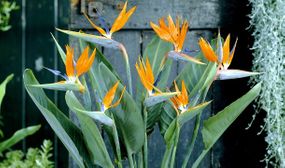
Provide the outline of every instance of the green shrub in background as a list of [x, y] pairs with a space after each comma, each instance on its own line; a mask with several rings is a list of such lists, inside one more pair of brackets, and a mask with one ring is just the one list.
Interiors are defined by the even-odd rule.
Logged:
[[11, 27], [11, 25], [9, 25], [10, 18], [11, 16], [11, 12], [15, 10], [19, 9], [19, 6], [17, 6], [16, 2], [10, 2], [6, 0], [1, 0], [0, 3], [0, 31], [6, 31], [10, 29]]
[[[5, 140], [3, 140], [4, 135], [2, 130], [0, 130], [1, 135], [0, 136], [0, 168], [50, 168], [54, 167], [53, 162], [49, 160], [52, 156], [51, 152], [52, 150], [52, 142], [48, 140], [44, 141], [42, 147], [41, 145], [41, 149], [35, 148], [29, 148], [27, 153], [25, 154], [21, 151], [20, 150], [8, 151], [4, 156], [3, 152], [8, 150], [13, 146], [19, 142], [26, 137], [31, 135], [38, 131], [40, 129], [40, 125], [35, 125], [37, 126], [32, 126], [18, 130], [9, 138]], [[0, 107], [1, 109], [1, 104], [6, 92], [6, 86], [11, 79], [12, 81], [13, 75], [9, 75], [0, 85]]]
[[255, 83], [262, 82], [261, 94], [257, 100], [257, 111], [261, 109], [266, 111], [265, 125], [262, 130], [265, 130], [267, 134], [266, 139], [267, 145], [267, 153], [264, 160], [267, 166], [281, 167], [285, 167], [285, 123], [285, 107], [284, 103], [285, 97], [285, 24], [284, 20], [285, 14], [285, 0], [250, 0], [252, 7], [252, 11], [250, 16], [251, 20], [251, 25], [254, 29], [253, 35], [254, 39], [253, 50], [253, 71], [263, 72], [261, 75], [252, 77], [252, 81]]
[[49, 160], [52, 156], [52, 142], [49, 140], [44, 140], [43, 144], [41, 147], [41, 149], [37, 148], [29, 148], [26, 154], [19, 150], [10, 151], [6, 153], [4, 159], [0, 164], [0, 168], [52, 168], [54, 167], [53, 162]]

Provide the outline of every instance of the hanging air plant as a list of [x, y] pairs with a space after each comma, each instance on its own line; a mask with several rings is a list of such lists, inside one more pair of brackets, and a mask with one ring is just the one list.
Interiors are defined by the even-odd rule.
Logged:
[[285, 16], [285, 0], [250, 0], [252, 7], [252, 12], [250, 16], [251, 21], [251, 25], [254, 28], [253, 35], [255, 41], [252, 48], [254, 50], [253, 69], [254, 71], [263, 72], [262, 75], [252, 77], [252, 82], [256, 83], [262, 81], [262, 88], [261, 93], [257, 102], [258, 106], [257, 111], [262, 110], [266, 111], [267, 115], [265, 119], [265, 126], [263, 127], [267, 133], [266, 141], [268, 145], [265, 160], [267, 166], [284, 167], [285, 165], [285, 142], [284, 138], [285, 126], [285, 107], [284, 103], [285, 97], [285, 24], [284, 20]]

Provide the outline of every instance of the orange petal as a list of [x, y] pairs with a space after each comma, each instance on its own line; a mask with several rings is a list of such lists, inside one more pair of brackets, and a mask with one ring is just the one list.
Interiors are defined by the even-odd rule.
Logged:
[[172, 38], [170, 33], [169, 33], [167, 29], [161, 28], [157, 25], [151, 22], [150, 23], [150, 24], [152, 28], [161, 39], [172, 43], [175, 43], [174, 39]]
[[126, 88], [125, 86], [124, 89], [123, 89], [121, 94], [118, 100], [112, 105], [109, 107], [112, 108], [118, 106], [122, 98]]
[[74, 49], [69, 47], [67, 44], [66, 49], [66, 73], [68, 77], [74, 76], [74, 66], [73, 61]]
[[91, 20], [87, 15], [85, 12], [84, 15], [90, 23], [94, 29], [95, 28], [98, 32], [99, 31], [101, 35], [106, 36], [106, 31], [100, 27], [98, 26], [93, 22]]
[[110, 31], [111, 34], [119, 30], [125, 25], [129, 18], [134, 12], [136, 10], [136, 6], [135, 6], [132, 8], [127, 12], [126, 13], [127, 3], [126, 1], [122, 10], [114, 22]]
[[224, 64], [228, 62], [230, 53], [230, 34], [229, 34], [226, 39], [223, 46], [223, 58], [222, 63]]
[[117, 88], [119, 84], [119, 80], [117, 83], [116, 81], [116, 84], [110, 89], [109, 90], [106, 94], [103, 100], [103, 105], [107, 108], [109, 108], [115, 96], [115, 93]]
[[238, 39], [236, 39], [235, 43], [230, 53], [230, 56], [228, 60], [228, 64], [230, 65], [232, 61], [235, 51], [235, 50], [237, 43]]
[[203, 54], [206, 58], [209, 61], [213, 62], [217, 62], [218, 59], [210, 44], [201, 37], [199, 40], [199, 45]]
[[149, 61], [148, 57], [146, 57], [146, 72], [147, 78], [149, 83], [153, 84], [154, 82], [154, 77], [151, 65]]
[[187, 21], [184, 21], [182, 26], [181, 29], [177, 42], [177, 51], [180, 52], [182, 50], [184, 42], [185, 42], [186, 37], [188, 30], [188, 25]]
[[188, 104], [188, 95], [186, 87], [184, 81], [182, 80], [181, 97], [182, 102], [181, 102], [184, 106]]
[[87, 46], [82, 53], [77, 62], [76, 67], [77, 76], [83, 75], [82, 74], [87, 72], [91, 67], [95, 57], [96, 53], [96, 49], [95, 48], [91, 55], [89, 59], [88, 57], [89, 51], [89, 47]]

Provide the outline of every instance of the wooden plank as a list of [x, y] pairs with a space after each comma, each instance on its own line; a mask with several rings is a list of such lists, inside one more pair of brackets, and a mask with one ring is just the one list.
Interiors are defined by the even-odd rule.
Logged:
[[[26, 59], [25, 66], [32, 69], [40, 83], [49, 83], [54, 82], [55, 78], [54, 75], [47, 71], [38, 69], [36, 65], [42, 61], [44, 66], [51, 68], [54, 68], [54, 45], [51, 37], [49, 32], [53, 32], [54, 28], [54, 1], [44, 0], [36, 3], [33, 1], [26, 1], [26, 54]], [[54, 135], [52, 130], [40, 112], [29, 97], [26, 97], [26, 126], [40, 124], [42, 125], [42, 127], [39, 132], [38, 132], [30, 138], [27, 138], [27, 147], [39, 147], [42, 143], [44, 139], [49, 139], [53, 141]], [[47, 91], [48, 95], [52, 100], [54, 97], [54, 91]]]
[[[149, 23], [150, 21], [157, 22], [160, 17], [166, 16], [169, 14], [174, 17], [180, 16], [186, 19], [190, 22], [191, 27], [196, 29], [201, 28], [214, 28], [219, 27], [220, 11], [220, 4], [219, 0], [210, 0], [212, 1], [204, 0], [197, 1], [195, 0], [163, 0], [163, 4], [161, 0], [146, 0], [142, 1], [134, 0], [129, 0], [129, 8], [132, 6], [138, 6], [136, 11], [125, 26], [125, 29], [146, 29], [150, 28]], [[121, 9], [122, 3], [121, 1], [109, 0], [97, 0], [95, 5], [100, 10], [99, 12], [103, 15], [106, 20], [108, 25], [112, 25], [113, 22], [118, 15]], [[71, 22], [70, 27], [73, 29], [88, 29], [92, 28], [81, 12], [81, 7], [79, 3], [71, 8]], [[90, 3], [95, 3], [93, 0], [90, 1], [84, 0], [81, 1], [86, 1], [86, 7], [82, 6], [87, 13], [88, 9], [88, 3], [91, 7]], [[95, 22], [100, 26], [99, 22], [96, 18]], [[96, 13], [90, 13], [90, 15], [96, 15]]]

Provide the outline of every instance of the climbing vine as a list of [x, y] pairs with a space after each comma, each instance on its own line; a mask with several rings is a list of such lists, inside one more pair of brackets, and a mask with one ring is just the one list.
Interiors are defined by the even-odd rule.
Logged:
[[263, 75], [253, 76], [250, 81], [254, 83], [262, 81], [262, 90], [258, 100], [257, 101], [257, 111], [262, 110], [266, 111], [267, 114], [265, 120], [265, 124], [263, 128], [267, 133], [266, 137], [267, 147], [267, 152], [264, 161], [266, 162], [266, 166], [285, 167], [285, 106], [284, 102], [285, 98], [285, 0], [250, 0], [252, 7], [252, 11], [250, 15], [250, 23], [254, 30], [252, 34], [254, 38], [254, 43], [252, 48], [254, 57], [253, 62], [253, 70], [255, 71], [262, 72]]

